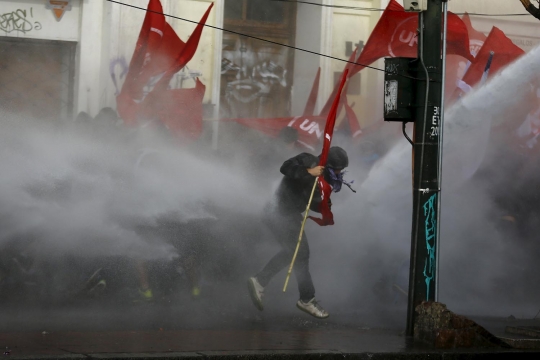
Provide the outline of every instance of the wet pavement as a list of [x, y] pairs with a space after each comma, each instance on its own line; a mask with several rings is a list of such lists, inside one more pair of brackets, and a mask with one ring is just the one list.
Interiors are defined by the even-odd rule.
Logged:
[[[402, 325], [394, 325], [380, 318], [370, 318], [367, 314], [347, 313], [337, 313], [328, 319], [319, 321], [292, 309], [277, 313], [260, 313], [250, 308], [245, 311], [216, 312], [209, 308], [198, 314], [194, 307], [182, 308], [151, 304], [122, 308], [89, 307], [84, 308], [40, 309], [4, 308], [0, 310], [0, 346], [5, 358], [22, 359], [119, 359], [228, 357], [257, 358], [330, 358], [357, 357], [363, 359], [453, 359], [540, 358], [540, 350], [523, 350], [491, 348], [439, 350], [414, 342], [404, 336]], [[478, 322], [492, 331], [501, 332], [510, 320], [498, 318], [478, 318]], [[389, 315], [397, 316], [404, 315], [399, 311]]]
[[[359, 303], [356, 308], [338, 305], [338, 297], [322, 304], [332, 313], [328, 319], [317, 320], [295, 308], [296, 293], [269, 292], [265, 309], [262, 313], [253, 307], [243, 283], [236, 287], [225, 283], [223, 287], [194, 299], [185, 292], [181, 295], [157, 298], [151, 303], [134, 303], [122, 295], [112, 299], [78, 300], [60, 305], [37, 302], [3, 304], [0, 308], [0, 355], [6, 358], [19, 359], [144, 359], [157, 358], [164, 359], [218, 357], [278, 359], [315, 357], [342, 359], [346, 356], [364, 359], [456, 359], [464, 357], [468, 359], [525, 358], [540, 359], [540, 350], [519, 350], [491, 348], [440, 350], [413, 342], [404, 335], [406, 315], [405, 303], [383, 302], [378, 307], [368, 303]], [[478, 323], [498, 335], [503, 334], [508, 323], [519, 324], [514, 320], [495, 318], [477, 318]]]

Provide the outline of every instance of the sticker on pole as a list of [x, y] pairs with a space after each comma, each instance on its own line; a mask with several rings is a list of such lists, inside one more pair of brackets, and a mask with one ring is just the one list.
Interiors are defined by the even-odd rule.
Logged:
[[46, 3], [46, 8], [52, 10], [54, 14], [57, 21], [60, 21], [67, 10], [71, 10], [72, 6], [71, 4], [72, 0], [47, 0]]
[[385, 115], [395, 112], [397, 112], [398, 108], [398, 80], [391, 80], [389, 81], [385, 81], [384, 111]]

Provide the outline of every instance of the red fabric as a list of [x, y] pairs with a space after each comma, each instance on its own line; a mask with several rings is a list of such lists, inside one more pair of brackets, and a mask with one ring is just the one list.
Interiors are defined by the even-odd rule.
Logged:
[[298, 143], [314, 151], [323, 135], [326, 118], [317, 116], [299, 116], [297, 117], [273, 118], [252, 118], [230, 119], [220, 119], [223, 121], [233, 121], [258, 131], [272, 137], [277, 137], [282, 129], [289, 126], [298, 130]]
[[159, 118], [164, 125], [175, 135], [179, 138], [194, 140], [198, 139], [202, 132], [203, 126], [203, 111], [202, 104], [205, 91], [205, 85], [196, 78], [196, 87], [191, 89], [176, 89], [166, 91], [160, 101], [161, 107], [158, 113]]
[[470, 47], [470, 51], [473, 56], [477, 56], [476, 55], [483, 45], [487, 37], [484, 33], [481, 32], [474, 29], [469, 16], [466, 12], [462, 18], [462, 19], [466, 26], [468, 31]]
[[152, 56], [160, 46], [165, 29], [166, 22], [161, 4], [159, 0], [150, 0], [147, 9], [145, 17], [128, 70], [121, 92], [117, 98], [117, 110], [124, 121], [128, 124], [135, 124], [138, 108], [137, 101], [141, 100], [143, 95], [142, 90], [149, 78], [148, 74], [144, 71]]
[[[462, 79], [467, 70], [471, 62], [464, 60], [461, 56], [449, 54], [451, 55], [447, 55], [446, 70], [445, 101], [449, 106], [458, 99], [460, 91], [456, 91], [458, 84]], [[487, 36], [473, 28], [469, 15], [466, 13], [462, 19], [468, 30], [471, 56], [476, 56], [486, 40]]]
[[494, 51], [494, 55], [488, 77], [491, 77], [504, 67], [524, 54], [524, 51], [513, 43], [500, 29], [493, 27], [484, 44], [464, 76], [462, 80], [472, 87], [480, 81], [484, 72], [486, 64], [489, 58], [490, 51]]
[[[364, 65], [359, 65], [355, 66], [349, 77], [353, 76], [365, 67], [380, 58], [385, 56], [398, 57], [417, 57], [417, 49], [418, 39], [417, 35], [418, 23], [418, 13], [405, 12], [403, 7], [394, 0], [391, 0], [382, 15], [369, 38], [357, 62]], [[447, 53], [459, 55], [472, 61], [472, 58], [469, 49], [469, 41], [467, 28], [464, 22], [456, 15], [450, 12], [448, 14]]]
[[[320, 115], [326, 117], [329, 113], [332, 106], [337, 93], [338, 93], [340, 84], [341, 83], [337, 82], [333, 90], [326, 103], [321, 111]], [[358, 59], [358, 47], [356, 47], [354, 51], [351, 55], [343, 71], [348, 71], [349, 73], [357, 66], [353, 64], [356, 63]], [[337, 113], [339, 113], [343, 103], [340, 103]]]
[[348, 126], [351, 134], [352, 139], [357, 139], [362, 133], [362, 131], [359, 124], [358, 119], [354, 111], [351, 106], [347, 103], [345, 103], [346, 119], [342, 120], [347, 122]]
[[169, 83], [173, 76], [175, 74], [183, 68], [192, 58], [196, 52], [203, 29], [210, 12], [213, 6], [212, 2], [194, 30], [188, 40], [180, 51], [173, 64], [162, 77], [148, 96], [148, 101], [153, 101], [152, 99], [161, 95], [165, 91], [167, 90]]
[[[172, 66], [179, 51], [181, 51], [185, 44], [178, 36], [169, 24], [165, 22], [163, 34], [158, 48], [145, 54], [146, 60], [143, 67], [138, 72], [138, 76], [131, 83], [125, 82], [121, 92], [117, 98], [118, 113], [127, 124], [134, 125], [137, 123], [136, 119], [140, 110], [139, 105], [140, 101], [143, 97], [143, 90], [148, 84], [152, 77], [156, 76], [164, 72]], [[131, 65], [129, 70], [134, 69]]]
[[[204, 24], [213, 5], [211, 4], [189, 39], [186, 44], [181, 40], [172, 28], [165, 20], [160, 0], [150, 0], [145, 18], [130, 65], [129, 71], [121, 91], [117, 98], [117, 110], [126, 124], [137, 125], [137, 118], [154, 119], [161, 121], [172, 133], [181, 138], [195, 139], [199, 137], [202, 131], [202, 102], [205, 90], [205, 86], [197, 79], [195, 89], [182, 89], [168, 90], [168, 85], [173, 75], [185, 66], [193, 56], [197, 48]], [[163, 74], [149, 94], [144, 98], [143, 90], [145, 86], [149, 85], [151, 78]]]
[[310, 116], [314, 115], [314, 112], [317, 99], [318, 95], [320, 78], [321, 68], [319, 67], [318, 71], [314, 80], [310, 94], [307, 101], [306, 106], [303, 113], [304, 116]]
[[[330, 208], [330, 197], [332, 190], [331, 186], [325, 181], [324, 176], [319, 176], [317, 180], [320, 192], [320, 195], [317, 194], [313, 196], [321, 196], [320, 208], [321, 218], [310, 216], [308, 217], [321, 226], [334, 225], [333, 214]], [[336, 96], [334, 102], [327, 119], [324, 133], [323, 148], [320, 157], [319, 166], [326, 166], [327, 161], [335, 124], [338, 105], [340, 102], [340, 96]], [[340, 83], [338, 95], [342, 91], [348, 76], [349, 71], [347, 68], [343, 74]]]

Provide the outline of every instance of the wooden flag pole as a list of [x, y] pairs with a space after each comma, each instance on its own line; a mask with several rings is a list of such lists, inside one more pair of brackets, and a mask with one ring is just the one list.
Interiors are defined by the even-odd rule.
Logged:
[[304, 216], [299, 235], [296, 248], [290, 265], [283, 289], [283, 292], [286, 292], [286, 290], [290, 277], [299, 249], [300, 244], [301, 242], [304, 229], [307, 218], [316, 187], [318, 180], [318, 176], [317, 176], [314, 183], [309, 200], [307, 206]]

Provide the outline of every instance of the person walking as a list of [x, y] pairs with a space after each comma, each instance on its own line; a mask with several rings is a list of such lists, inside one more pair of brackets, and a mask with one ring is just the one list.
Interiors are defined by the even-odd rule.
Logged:
[[[348, 165], [348, 155], [341, 147], [330, 147], [326, 166], [319, 166], [319, 157], [308, 153], [302, 153], [285, 161], [279, 171], [284, 175], [272, 201], [265, 208], [264, 221], [282, 248], [264, 267], [260, 272], [248, 279], [248, 287], [251, 298], [258, 310], [263, 310], [263, 299], [264, 289], [273, 277], [290, 263], [294, 254], [303, 218], [302, 214], [306, 209], [315, 179], [322, 174], [325, 179], [332, 187], [335, 192], [339, 191], [343, 182], [343, 176], [342, 172]], [[328, 312], [322, 308], [315, 298], [315, 290], [309, 269], [309, 258], [310, 252], [308, 242], [303, 233], [303, 239], [300, 244], [294, 268], [295, 275], [297, 280], [300, 297], [296, 305], [301, 310], [317, 318], [323, 319], [329, 316]], [[321, 198], [318, 185], [310, 207], [312, 211], [319, 212]]]

